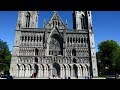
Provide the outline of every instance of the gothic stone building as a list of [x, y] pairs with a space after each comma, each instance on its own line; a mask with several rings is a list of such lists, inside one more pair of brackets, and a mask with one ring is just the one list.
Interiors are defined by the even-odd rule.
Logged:
[[96, 57], [96, 53], [94, 41], [94, 34], [92, 28], [92, 24], [91, 11], [73, 11], [73, 29], [68, 29], [67, 22], [65, 24], [62, 20], [57, 11], [54, 11], [53, 15], [50, 20], [47, 24], [45, 20], [43, 27], [44, 28], [38, 28], [38, 11], [19, 11], [18, 16], [17, 26], [15, 32], [15, 37], [12, 55], [12, 58], [10, 66], [10, 74], [15, 77], [18, 78], [29, 78], [34, 74], [36, 78], [50, 78], [54, 77], [61, 78], [69, 78], [67, 77], [74, 78], [82, 78], [89, 77], [91, 74], [93, 77], [98, 76], [97, 65]]

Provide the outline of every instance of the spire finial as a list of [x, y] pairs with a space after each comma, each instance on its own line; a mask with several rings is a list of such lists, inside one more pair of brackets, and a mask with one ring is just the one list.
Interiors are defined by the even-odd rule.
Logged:
[[67, 23], [67, 18], [66, 20], [66, 25]]
[[57, 11], [54, 11], [54, 13], [57, 13]]
[[46, 18], [45, 18], [43, 23], [46, 24]]
[[45, 27], [46, 23], [46, 17], [43, 22], [43, 27]]

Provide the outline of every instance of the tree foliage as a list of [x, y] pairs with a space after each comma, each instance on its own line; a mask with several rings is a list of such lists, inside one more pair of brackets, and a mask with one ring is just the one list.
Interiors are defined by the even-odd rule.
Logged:
[[0, 71], [8, 71], [10, 66], [11, 54], [8, 47], [7, 43], [3, 41], [0, 39]]
[[109, 74], [114, 72], [117, 71], [117, 73], [120, 68], [120, 48], [119, 44], [115, 41], [111, 40], [107, 40], [102, 42], [98, 45], [98, 47], [97, 58], [99, 62], [98, 61], [99, 70], [104, 73], [107, 71], [108, 74], [109, 72]]

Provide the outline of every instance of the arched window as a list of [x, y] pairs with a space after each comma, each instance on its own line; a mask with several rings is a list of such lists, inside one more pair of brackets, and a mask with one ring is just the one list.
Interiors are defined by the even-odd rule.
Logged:
[[22, 36], [22, 42], [24, 40], [24, 36]]
[[38, 59], [39, 58], [35, 57], [35, 62], [38, 63]]
[[72, 43], [72, 38], [70, 38], [70, 42]]
[[33, 36], [31, 36], [31, 42], [33, 40]]
[[30, 24], [30, 12], [27, 12], [26, 19], [26, 27], [29, 28]]
[[58, 76], [59, 78], [60, 74], [60, 65], [59, 64], [55, 62], [54, 64], [53, 62], [53, 66], [52, 75], [54, 76]]
[[28, 35], [28, 40], [29, 42], [30, 38]]
[[37, 41], [38, 43], [39, 38], [37, 35]]
[[86, 16], [84, 16], [84, 19], [85, 29], [88, 29], [88, 17]]
[[34, 36], [34, 43], [36, 40], [36, 36]]
[[67, 42], [69, 43], [69, 38], [67, 38]]
[[25, 43], [27, 39], [27, 36], [25, 36]]
[[38, 72], [39, 68], [37, 64], [34, 64], [34, 74], [33, 72], [34, 77], [37, 77]]
[[41, 39], [42, 39], [40, 35], [40, 41], [41, 43]]
[[39, 50], [36, 48], [35, 51], [35, 55], [38, 55]]
[[78, 40], [79, 44], [80, 42], [80, 37]]
[[72, 51], [72, 55], [75, 56], [76, 56], [76, 50], [74, 48]]
[[78, 38], [76, 36], [76, 44], [78, 42]]
[[81, 28], [84, 29], [84, 18], [82, 14], [81, 21]]
[[83, 38], [82, 36], [81, 43], [83, 43]]
[[52, 54], [53, 56], [53, 52], [52, 50]]
[[77, 78], [78, 78], [78, 68], [74, 63], [73, 68], [73, 76]]
[[55, 56], [59, 55], [63, 55], [63, 45], [62, 41], [63, 43], [63, 38], [57, 34], [53, 34], [51, 37], [49, 44], [49, 51], [52, 51], [51, 55], [55, 55]]
[[49, 55], [51, 55], [50, 51], [49, 50]]
[[82, 29], [87, 29], [88, 27], [88, 21], [87, 18], [88, 20], [87, 16], [86, 16], [82, 14], [81, 21]]
[[74, 57], [73, 59], [73, 63], [77, 63], [77, 61]]

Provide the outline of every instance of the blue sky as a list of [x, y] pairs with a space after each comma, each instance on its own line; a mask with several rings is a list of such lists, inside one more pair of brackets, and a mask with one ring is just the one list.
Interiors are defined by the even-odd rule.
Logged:
[[[120, 36], [119, 38], [120, 34], [120, 11], [92, 11], [92, 15], [93, 29], [94, 33], [95, 41], [96, 50], [98, 50], [97, 45], [101, 42], [107, 40], [113, 40], [117, 41], [120, 46]], [[13, 46], [15, 34], [16, 24], [18, 15], [18, 11], [0, 11], [0, 39], [3, 39], [1, 40], [6, 41], [9, 47], [10, 51], [13, 49]], [[64, 23], [66, 20], [67, 18], [68, 24], [68, 28], [72, 29], [72, 11], [59, 11], [59, 15], [60, 15]], [[39, 28], [42, 28], [43, 26], [43, 21], [45, 17], [46, 19], [47, 23], [53, 14], [53, 11], [40, 11], [39, 14]]]

